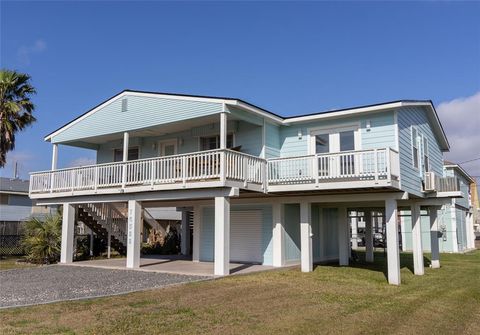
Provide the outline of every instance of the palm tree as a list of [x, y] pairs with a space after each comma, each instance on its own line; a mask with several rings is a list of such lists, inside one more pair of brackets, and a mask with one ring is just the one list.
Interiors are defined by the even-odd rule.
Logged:
[[15, 132], [22, 130], [36, 120], [32, 113], [36, 107], [29, 98], [36, 93], [36, 89], [30, 84], [31, 77], [26, 74], [4, 69], [0, 71], [0, 161], [0, 167], [4, 166], [6, 162], [6, 156], [7, 152], [14, 149], [15, 145]]
[[57, 262], [60, 256], [61, 244], [61, 232], [62, 218], [61, 214], [57, 213], [53, 215], [47, 215], [43, 221], [37, 218], [32, 218], [24, 225], [25, 232], [22, 245], [23, 243], [28, 260], [33, 263], [43, 264]]

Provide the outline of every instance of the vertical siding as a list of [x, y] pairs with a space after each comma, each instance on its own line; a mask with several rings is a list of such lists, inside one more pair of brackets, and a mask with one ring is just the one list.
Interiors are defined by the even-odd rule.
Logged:
[[[313, 128], [324, 127], [333, 128], [357, 125], [360, 130], [361, 142], [360, 147], [364, 149], [383, 148], [388, 147], [397, 148], [395, 133], [395, 128], [394, 111], [384, 111], [386, 112], [368, 114], [336, 119], [311, 122], [286, 126], [282, 126], [280, 130], [280, 143], [281, 147], [280, 154], [283, 157], [288, 157], [304, 155], [308, 154], [308, 141], [310, 129]], [[370, 130], [365, 129], [368, 120], [370, 123]], [[300, 130], [302, 134], [300, 139], [298, 135]]]
[[413, 125], [417, 127], [420, 134], [424, 135], [428, 141], [430, 161], [430, 169], [440, 177], [443, 173], [443, 155], [427, 119], [426, 111], [420, 107], [404, 107], [398, 110], [399, 143], [400, 165], [401, 185], [403, 190], [417, 196], [423, 197], [422, 187], [421, 183], [422, 179], [419, 170], [413, 167], [412, 156], [411, 127]]
[[324, 254], [324, 260], [333, 259], [338, 258], [338, 248], [339, 250], [338, 241], [338, 210], [335, 208], [324, 208], [322, 212], [323, 228], [322, 233], [324, 237], [323, 239], [325, 244], [323, 248]]
[[458, 250], [461, 252], [467, 249], [467, 242], [466, 211], [462, 210], [463, 209], [456, 208], [456, 214], [457, 230]]
[[[233, 205], [230, 212], [250, 210], [261, 210], [263, 215], [262, 224], [262, 237], [263, 265], [272, 265], [273, 261], [272, 227], [273, 223], [271, 205], [257, 205], [254, 204], [250, 205]], [[200, 250], [200, 261], [214, 261], [214, 224], [215, 216], [213, 207], [205, 207], [201, 216], [202, 216]]]
[[296, 261], [300, 260], [300, 208], [299, 204], [285, 204], [285, 259], [287, 262], [292, 261]]
[[94, 113], [84, 118], [52, 138], [52, 143], [57, 143], [78, 140], [84, 138], [128, 131], [136, 129], [140, 129], [168, 123], [220, 113], [222, 110], [222, 104], [218, 103], [172, 99], [156, 97], [144, 97], [129, 95], [125, 97], [128, 101], [128, 106], [127, 110], [122, 112], [122, 99], [116, 99]]

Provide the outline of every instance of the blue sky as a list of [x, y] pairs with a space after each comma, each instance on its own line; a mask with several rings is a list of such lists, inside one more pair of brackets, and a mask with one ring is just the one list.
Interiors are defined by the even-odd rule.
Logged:
[[[432, 99], [438, 106], [453, 149], [447, 157], [459, 161], [480, 157], [480, 128], [472, 129], [471, 140], [457, 120], [473, 119], [473, 126], [480, 122], [480, 2], [427, 2], [421, 3], [365, 2], [243, 3], [83, 2], [23, 2], [1, 1], [1, 67], [16, 69], [30, 74], [38, 91], [35, 101], [38, 122], [17, 136], [17, 149], [9, 155], [9, 164], [0, 174], [11, 176], [11, 161], [19, 160], [21, 177], [27, 177], [28, 171], [50, 169], [51, 145], [43, 142], [43, 136], [116, 93], [126, 88], [144, 90], [238, 97], [283, 115], [291, 115], [401, 99]], [[59, 154], [59, 166], [65, 166], [92, 159], [92, 152], [61, 147]], [[480, 175], [480, 160], [464, 165], [472, 174]], [[461, 145], [454, 148], [457, 143], [476, 142], [475, 146]], [[461, 116], [455, 114], [456, 109], [465, 110]]]

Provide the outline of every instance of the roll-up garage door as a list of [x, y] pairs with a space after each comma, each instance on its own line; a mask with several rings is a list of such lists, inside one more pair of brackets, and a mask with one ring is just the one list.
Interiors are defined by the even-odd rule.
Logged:
[[231, 211], [230, 244], [230, 260], [233, 262], [244, 262], [261, 263], [263, 262], [262, 239], [262, 211], [258, 210], [246, 210], [242, 211]]

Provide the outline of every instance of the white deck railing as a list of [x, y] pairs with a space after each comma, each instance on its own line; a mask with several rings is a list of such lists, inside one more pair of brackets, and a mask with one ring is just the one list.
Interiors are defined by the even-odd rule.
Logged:
[[398, 179], [399, 175], [399, 163], [398, 152], [390, 148], [386, 149], [379, 149], [352, 151], [338, 153], [318, 154], [305, 156], [273, 159], [268, 161], [268, 184], [293, 184], [316, 183], [347, 181], [386, 180], [391, 178]]
[[184, 184], [192, 182], [198, 182], [216, 180], [221, 181], [230, 180], [239, 181], [244, 183], [263, 184], [265, 179], [266, 161], [260, 158], [231, 150], [212, 150], [194, 153], [122, 162], [118, 162], [32, 173], [30, 177], [30, 193], [56, 193], [104, 189], [109, 188], [126, 188], [134, 186], [152, 186], [164, 184]]
[[126, 189], [132, 187], [140, 187], [161, 189], [161, 185], [174, 184], [182, 185], [212, 181], [224, 182], [232, 181], [260, 186], [266, 192], [269, 185], [278, 185], [322, 183], [344, 181], [399, 180], [399, 159], [397, 151], [388, 148], [313, 155], [265, 160], [261, 158], [230, 150], [213, 150], [163, 157], [122, 162], [118, 162], [32, 173], [30, 177], [30, 194], [57, 193], [71, 193], [77, 191], [96, 191], [104, 189]]

